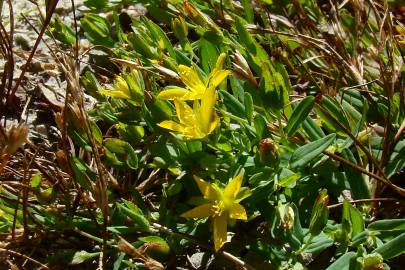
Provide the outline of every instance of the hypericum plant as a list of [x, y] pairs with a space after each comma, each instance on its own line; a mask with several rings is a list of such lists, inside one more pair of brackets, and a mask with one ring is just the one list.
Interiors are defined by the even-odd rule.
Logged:
[[[194, 262], [203, 269], [235, 269], [235, 265], [222, 262], [221, 255], [244, 269], [293, 269], [364, 270], [388, 268], [403, 260], [405, 232], [403, 215], [400, 211], [405, 191], [403, 182], [405, 163], [405, 104], [402, 25], [393, 19], [386, 1], [300, 1], [159, 0], [115, 1], [113, 6], [105, 0], [99, 9], [112, 15], [105, 18], [90, 10], [82, 17], [81, 32], [95, 45], [89, 52], [91, 60], [122, 65], [122, 70], [109, 75], [116, 80], [110, 86], [100, 87], [97, 81], [98, 70], [91, 72], [92, 65], [82, 78], [84, 88], [100, 102], [89, 113], [89, 130], [77, 124], [83, 115], [64, 109], [57, 115], [67, 126], [60, 125], [66, 155], [57, 156], [71, 174], [74, 185], [66, 180], [66, 173], [60, 173], [61, 193], [55, 201], [67, 207], [56, 207], [57, 215], [47, 211], [35, 197], [29, 199], [25, 188], [22, 196], [6, 198], [2, 230], [13, 228], [13, 213], [17, 213], [16, 228], [60, 230], [62, 236], [77, 233], [90, 239], [88, 246], [103, 245], [103, 252], [96, 251], [86, 258], [106, 258], [107, 267], [121, 270], [143, 268], [151, 255], [168, 268], [175, 266], [185, 267]], [[147, 11], [137, 19], [120, 7], [129, 2], [142, 4]], [[100, 207], [91, 199], [99, 200], [99, 194], [108, 194], [102, 212], [109, 218], [100, 226]], [[234, 234], [230, 245], [223, 245], [227, 239], [227, 220], [244, 219], [231, 229]], [[44, 191], [48, 182], [35, 180], [28, 194]], [[21, 201], [29, 202], [21, 211], [8, 211], [9, 204], [19, 205]], [[99, 186], [88, 196], [89, 190], [100, 177], [106, 178], [105, 186]], [[208, 244], [210, 225], [213, 229], [213, 250]], [[75, 39], [61, 39], [61, 35], [55, 35], [69, 46]], [[54, 27], [73, 34], [58, 22]], [[85, 1], [90, 8], [100, 1]], [[202, 217], [191, 222], [182, 217]], [[245, 183], [246, 194], [241, 186], [243, 172]], [[188, 204], [200, 205], [187, 212]], [[203, 260], [214, 251], [215, 259]], [[235, 76], [223, 67], [226, 62]], [[250, 193], [243, 206], [239, 202]], [[206, 182], [202, 179], [215, 179], [215, 183]], [[127, 66], [135, 70], [128, 73]]]

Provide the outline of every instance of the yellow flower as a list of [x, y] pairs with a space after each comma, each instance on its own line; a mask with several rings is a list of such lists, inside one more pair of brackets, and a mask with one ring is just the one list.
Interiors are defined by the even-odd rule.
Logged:
[[227, 218], [236, 219], [247, 220], [247, 215], [243, 206], [238, 203], [245, 197], [239, 198], [237, 197], [240, 192], [243, 177], [240, 175], [231, 180], [225, 188], [223, 189], [212, 183], [209, 183], [196, 176], [194, 178], [201, 192], [208, 201], [208, 203], [198, 206], [182, 214], [181, 217], [193, 218], [211, 217], [213, 222], [213, 234], [215, 250], [218, 251], [227, 240]]
[[222, 67], [226, 57], [226, 53], [221, 53], [217, 60], [215, 67], [205, 79], [202, 79], [197, 71], [195, 66], [189, 67], [182, 65], [178, 65], [178, 73], [182, 81], [188, 89], [182, 88], [183, 87], [171, 86], [167, 87], [167, 88], [159, 93], [158, 98], [168, 100], [190, 100], [201, 99], [205, 92], [209, 88], [215, 88], [231, 73], [227, 70], [222, 69]]
[[179, 123], [171, 120], [164, 121], [158, 124], [160, 127], [174, 131], [190, 139], [200, 139], [205, 137], [211, 133], [219, 124], [219, 119], [214, 109], [216, 98], [215, 88], [212, 87], [207, 89], [202, 97], [201, 101], [194, 99], [193, 109], [184, 101], [175, 99], [174, 102]]
[[115, 83], [112, 90], [103, 89], [99, 91], [102, 95], [104, 95], [112, 97], [126, 99], [130, 99], [131, 97], [131, 93], [129, 89], [129, 87], [125, 79], [120, 76], [117, 76], [115, 80]]
[[141, 74], [136, 70], [132, 70], [131, 72], [122, 76], [116, 76], [114, 84], [111, 88], [111, 90], [107, 89], [103, 89], [98, 92], [103, 95], [112, 97], [117, 98], [125, 99], [134, 102], [138, 102], [142, 101], [143, 97], [143, 84]]

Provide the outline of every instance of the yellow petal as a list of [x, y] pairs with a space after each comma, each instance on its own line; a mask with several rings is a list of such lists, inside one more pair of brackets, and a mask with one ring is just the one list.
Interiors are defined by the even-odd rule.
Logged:
[[241, 205], [237, 203], [234, 203], [230, 208], [229, 210], [228, 208], [229, 213], [229, 217], [233, 219], [236, 219], [247, 220], [247, 215], [244, 207]]
[[211, 122], [210, 123], [208, 131], [208, 134], [212, 133], [219, 124], [219, 119], [216, 113], [214, 111], [214, 120]]
[[401, 24], [397, 25], [395, 27], [397, 31], [400, 35], [405, 36], [405, 26]]
[[178, 100], [174, 100], [174, 102], [176, 110], [177, 117], [179, 118], [180, 123], [185, 125], [186, 126], [190, 127], [194, 127], [197, 125], [196, 120], [193, 109], [183, 101]]
[[207, 182], [197, 176], [194, 176], [194, 180], [195, 180], [201, 192], [204, 196], [204, 198], [208, 199], [208, 200], [213, 202], [216, 200], [220, 199], [219, 193], [218, 195], [218, 190], [215, 189], [213, 184]]
[[[207, 81], [211, 81], [214, 76], [219, 72], [223, 70], [223, 68], [222, 67], [224, 63], [226, 58], [226, 54], [225, 53], [221, 53], [218, 58], [216, 64], [214, 68], [210, 73], [207, 78]], [[226, 77], [225, 75], [224, 79]]]
[[226, 70], [220, 70], [214, 74], [213, 75], [210, 79], [210, 86], [215, 88], [222, 83], [222, 82], [230, 73], [230, 71]]
[[181, 100], [193, 100], [198, 99], [202, 97], [202, 94], [197, 94], [193, 92], [183, 88], [179, 87], [169, 87], [171, 88], [167, 88], [159, 93], [157, 97], [160, 99], [168, 100], [172, 100], [176, 99]]
[[216, 95], [215, 88], [213, 87], [209, 87], [205, 92], [201, 100], [201, 106], [195, 109], [197, 109], [195, 113], [197, 115], [198, 113], [199, 124], [201, 131], [207, 134], [208, 134], [212, 123], [215, 121], [215, 115], [214, 108], [216, 100]]
[[117, 91], [121, 91], [124, 92], [129, 93], [129, 88], [127, 83], [123, 77], [119, 76], [117, 76], [115, 80], [116, 80], [114, 87]]
[[178, 132], [183, 133], [186, 127], [183, 125], [173, 121], [169, 120], [166, 120], [162, 122], [157, 125], [163, 128]]
[[178, 73], [181, 79], [186, 86], [196, 93], [200, 94], [204, 93], [205, 89], [205, 86], [199, 75], [195, 69], [195, 67], [188, 67], [183, 65], [179, 65], [178, 69]]
[[227, 219], [226, 215], [221, 215], [213, 218], [214, 243], [215, 249], [217, 251], [223, 246], [227, 239]]
[[130, 99], [130, 97], [127, 93], [120, 91], [116, 91], [104, 89], [100, 90], [99, 89], [99, 93], [103, 95], [113, 97], [115, 98]]
[[222, 67], [224, 63], [226, 58], [226, 54], [225, 53], [221, 53], [218, 58], [216, 64], [215, 68], [218, 70], [223, 68]]
[[224, 196], [228, 198], [235, 199], [240, 190], [242, 184], [243, 178], [243, 176], [242, 175], [238, 175], [230, 181], [227, 185], [224, 190]]
[[211, 211], [212, 205], [210, 204], [204, 204], [199, 206], [198, 206], [182, 214], [181, 216], [187, 218], [197, 218], [208, 217], [211, 215]]
[[189, 139], [201, 139], [205, 137], [207, 135], [202, 133], [195, 127], [188, 127], [184, 130], [183, 135]]

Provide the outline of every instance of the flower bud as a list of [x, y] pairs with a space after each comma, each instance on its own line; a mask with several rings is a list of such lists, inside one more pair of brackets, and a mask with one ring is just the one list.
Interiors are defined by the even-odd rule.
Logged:
[[270, 165], [273, 167], [277, 167], [279, 163], [279, 153], [277, 144], [271, 139], [267, 138], [260, 141], [259, 148], [260, 161], [264, 164], [266, 165]]
[[175, 36], [181, 41], [185, 39], [187, 37], [188, 33], [188, 27], [183, 17], [179, 17], [172, 20], [172, 28]]
[[222, 32], [218, 26], [213, 20], [194, 6], [187, 1], [185, 1], [184, 4], [184, 8], [187, 15], [194, 23], [200, 26], [205, 30], [209, 30], [207, 32], [221, 36], [222, 36]]
[[288, 204], [282, 204], [278, 206], [277, 207], [277, 214], [278, 214], [280, 218], [281, 224], [280, 224], [283, 230], [288, 231], [289, 231], [293, 228], [294, 224], [294, 220], [295, 214], [293, 208]]
[[322, 189], [324, 190], [321, 190], [317, 198], [312, 210], [310, 223], [309, 228], [310, 233], [313, 235], [318, 235], [326, 225], [328, 218], [329, 211], [328, 207], [329, 197], [326, 189]]
[[371, 253], [373, 254], [369, 254], [364, 257], [362, 263], [362, 268], [360, 269], [369, 270], [383, 270], [384, 268], [383, 259], [381, 255], [377, 253]]
[[256, 86], [258, 86], [258, 84], [245, 58], [241, 55], [239, 51], [236, 51], [231, 57], [232, 59], [234, 72], [242, 78], [247, 80], [252, 84]]
[[170, 253], [170, 248], [168, 244], [166, 242], [162, 241], [163, 242], [152, 242], [146, 243], [141, 247], [149, 257], [159, 261], [165, 261], [168, 257]]

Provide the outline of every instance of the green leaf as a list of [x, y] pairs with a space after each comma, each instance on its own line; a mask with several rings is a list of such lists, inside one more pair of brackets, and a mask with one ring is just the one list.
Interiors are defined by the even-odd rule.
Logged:
[[201, 38], [198, 42], [200, 52], [200, 56], [202, 68], [207, 75], [215, 66], [218, 56], [218, 52], [215, 46], [210, 42], [203, 38]]
[[310, 140], [313, 141], [320, 139], [326, 136], [325, 135], [325, 134], [321, 128], [312, 118], [308, 116], [302, 124], [302, 126], [304, 130], [307, 134]]
[[360, 233], [364, 231], [364, 221], [363, 217], [361, 213], [358, 209], [351, 205], [350, 206], [350, 214], [352, 225], [352, 237], [356, 236]]
[[264, 98], [263, 103], [267, 106], [272, 110], [276, 112], [282, 110], [286, 102], [285, 97], [288, 90], [285, 85], [283, 76], [278, 72], [274, 68], [268, 61], [267, 61], [262, 63], [261, 68], [261, 72], [262, 78], [259, 85], [260, 91], [264, 94]]
[[102, 143], [103, 135], [100, 129], [96, 123], [92, 121], [90, 123], [91, 134], [97, 143], [101, 144]]
[[343, 255], [327, 268], [326, 270], [349, 270], [350, 265], [350, 261], [356, 256], [356, 253], [352, 251], [347, 253], [346, 253]]
[[343, 234], [354, 237], [364, 231], [364, 220], [362, 215], [358, 209], [351, 205], [351, 204], [348, 200], [344, 200], [343, 205], [342, 226]]
[[50, 28], [49, 32], [54, 38], [67, 45], [71, 45], [75, 44], [76, 40], [76, 36], [74, 30], [70, 27], [63, 23], [59, 16], [56, 16], [52, 23], [50, 24]]
[[387, 165], [386, 170], [387, 177], [390, 177], [401, 170], [405, 167], [405, 139], [400, 141], [395, 145]]
[[291, 188], [295, 187], [296, 183], [302, 176], [301, 174], [297, 173], [293, 173], [279, 180], [278, 185], [282, 187], [286, 187]]
[[327, 248], [333, 245], [334, 241], [325, 234], [323, 232], [312, 239], [311, 243], [305, 248], [305, 251], [306, 253], [315, 254], [319, 253], [323, 251]]
[[109, 1], [107, 0], [86, 0], [85, 2], [84, 0], [84, 5], [89, 8], [95, 9], [97, 10], [102, 9], [108, 6]]
[[138, 239], [143, 242], [146, 243], [154, 242], [159, 243], [166, 243], [166, 241], [162, 238], [158, 236], [147, 236], [145, 237], [139, 237]]
[[118, 123], [116, 126], [117, 130], [119, 134], [124, 140], [133, 145], [139, 143], [144, 136], [145, 135], [145, 131], [143, 127], [141, 126], [133, 125], [129, 125], [122, 123]]
[[267, 122], [264, 116], [260, 114], [257, 114], [254, 119], [254, 125], [258, 139], [261, 139], [265, 137], [267, 133]]
[[114, 165], [121, 167], [125, 162], [129, 168], [133, 169], [137, 169], [138, 165], [138, 158], [134, 150], [131, 145], [127, 142], [119, 139], [113, 138], [109, 138], [105, 140], [104, 145], [110, 153], [106, 152], [108, 160]]
[[243, 118], [244, 118], [246, 114], [245, 110], [245, 106], [236, 98], [232, 95], [226, 91], [222, 90], [219, 90], [219, 92], [223, 98], [225, 106], [229, 109], [230, 112], [236, 116]]
[[104, 143], [105, 147], [110, 151], [114, 153], [121, 154], [125, 154], [127, 141], [126, 143], [125, 141], [119, 139], [113, 138], [107, 138]]
[[253, 119], [254, 108], [253, 99], [250, 93], [246, 92], [244, 94], [244, 102], [246, 115], [246, 119], [250, 122], [248, 123], [252, 123]]
[[42, 176], [40, 172], [37, 172], [33, 177], [32, 175], [31, 182], [31, 187], [34, 189], [39, 189], [41, 181], [42, 181]]
[[136, 205], [129, 201], [123, 199], [124, 203], [118, 203], [118, 207], [122, 213], [126, 215], [134, 221], [136, 225], [138, 225], [140, 229], [144, 230], [145, 231], [149, 231], [149, 223], [148, 219], [144, 216], [142, 212]]
[[113, 270], [120, 270], [121, 268], [120, 269], [123, 260], [126, 255], [124, 252], [121, 252], [117, 259], [115, 261], [113, 265]]
[[304, 166], [310, 162], [316, 157], [329, 147], [334, 141], [336, 137], [336, 134], [332, 133], [323, 138], [307, 144], [298, 148], [292, 155], [290, 159], [290, 167], [293, 168], [303, 167]]
[[346, 129], [351, 131], [350, 125], [347, 119], [347, 116], [343, 110], [341, 106], [336, 100], [332, 98], [327, 96], [323, 96], [322, 99], [321, 106], [324, 110], [317, 109], [317, 113], [322, 119], [328, 128], [333, 132], [338, 132], [343, 135], [345, 135], [345, 133], [342, 129], [337, 123], [338, 123]]
[[90, 181], [96, 181], [97, 177], [97, 174], [91, 170], [91, 169], [88, 165], [78, 158], [76, 157], [72, 157], [71, 160], [71, 165], [77, 181], [84, 189], [90, 189]]
[[368, 227], [369, 230], [376, 231], [405, 231], [405, 219], [387, 219], [383, 220], [379, 220], [369, 224]]
[[148, 28], [155, 40], [162, 41], [165, 49], [167, 50], [171, 58], [176, 59], [176, 53], [169, 39], [163, 30], [156, 24], [143, 15], [142, 20]]
[[[355, 169], [346, 165], [342, 164], [345, 175], [351, 189], [353, 198], [356, 199], [365, 199], [370, 198], [370, 191], [367, 183], [362, 173]], [[354, 156], [352, 152], [348, 149], [343, 149], [342, 154], [343, 157], [347, 160], [357, 165], [357, 161]]]
[[381, 254], [384, 259], [385, 260], [393, 258], [405, 252], [405, 233], [402, 233], [402, 234], [398, 236], [392, 240], [384, 244], [373, 251], [378, 253]]
[[89, 252], [83, 250], [81, 251], [75, 252], [70, 263], [70, 264], [75, 265], [80, 264], [88, 260], [93, 259], [99, 256], [100, 254], [100, 252], [89, 253]]
[[251, 1], [249, 0], [242, 0], [241, 2], [244, 10], [244, 14], [246, 19], [248, 23], [253, 23], [254, 21], [254, 13]]
[[83, 29], [85, 33], [86, 38], [92, 43], [96, 45], [102, 45], [110, 47], [114, 46], [114, 41], [111, 37], [110, 32], [110, 25], [106, 18], [99, 16], [95, 14], [88, 13], [80, 20], [80, 24]]
[[290, 137], [295, 133], [301, 124], [308, 116], [314, 105], [315, 101], [315, 97], [311, 96], [307, 96], [302, 100], [294, 110], [288, 122], [286, 130], [287, 136]]

